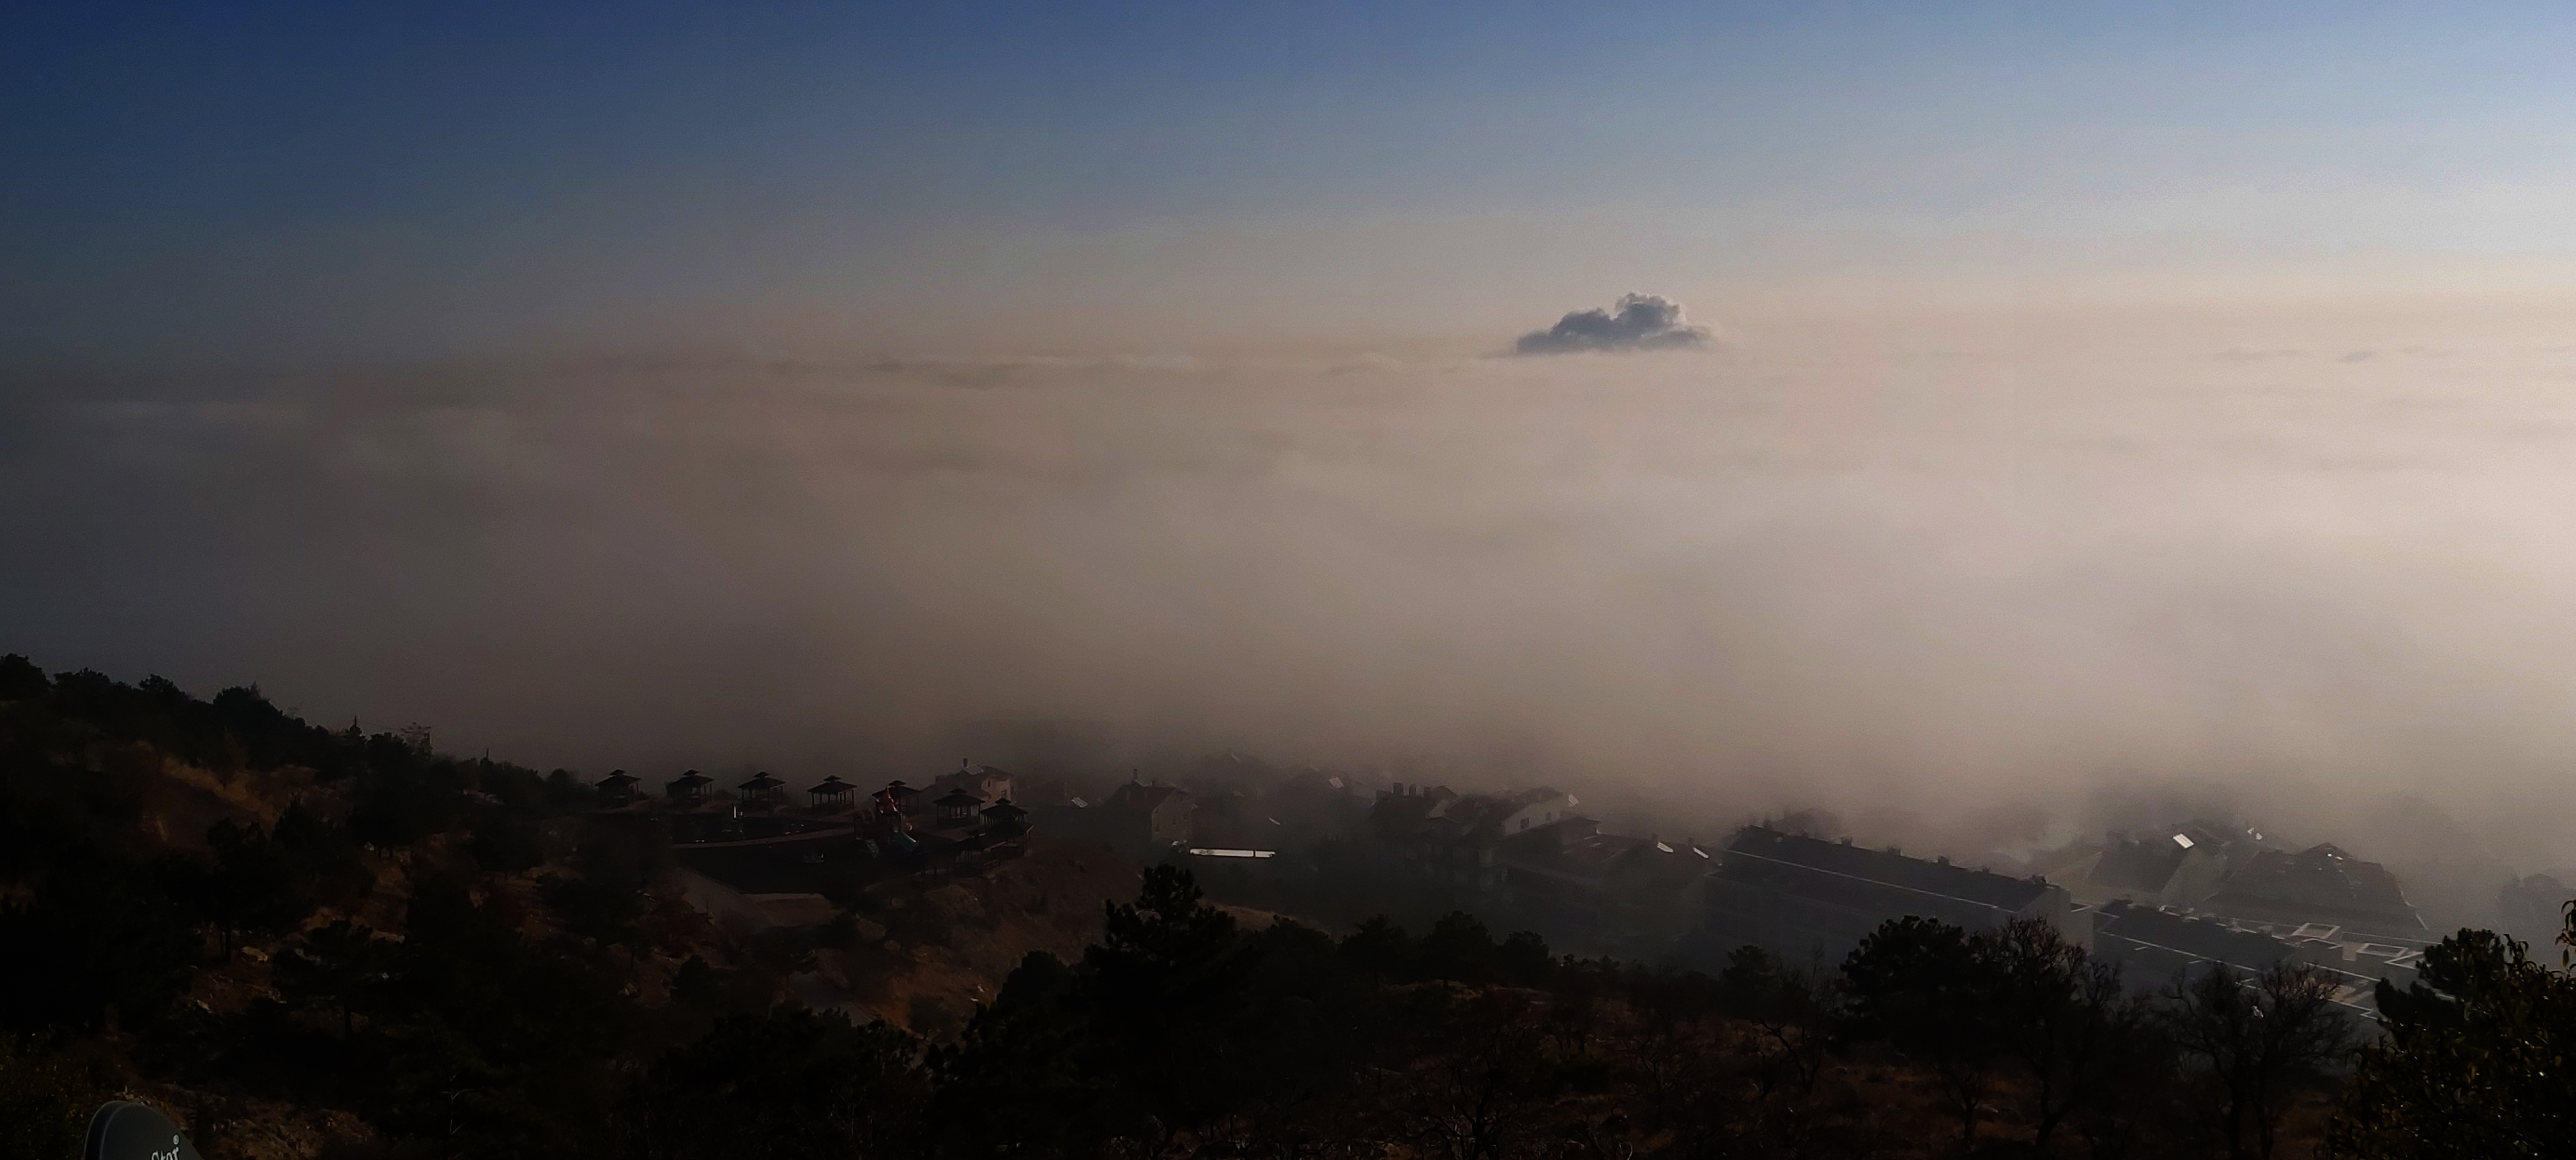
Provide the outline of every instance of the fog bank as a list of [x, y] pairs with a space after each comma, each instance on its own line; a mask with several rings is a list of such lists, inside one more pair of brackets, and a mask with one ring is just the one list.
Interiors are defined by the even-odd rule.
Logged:
[[1099, 723], [1127, 754], [1239, 747], [1293, 762], [1404, 764], [1502, 783], [1553, 780], [1704, 801], [1711, 816], [1808, 805], [2008, 830], [2224, 805], [2389, 858], [2408, 840], [2538, 871], [2566, 844], [2576, 606], [2576, 362], [2553, 323], [2474, 331], [2363, 320], [1777, 327], [1716, 351], [1519, 358], [822, 358], [597, 359], [267, 373], [15, 374], [0, 407], [1, 649], [132, 678], [157, 670], [198, 691], [249, 680], [316, 718], [431, 723], [442, 746], [591, 769], [759, 766], [882, 777], [949, 761], [962, 723], [1036, 719]]

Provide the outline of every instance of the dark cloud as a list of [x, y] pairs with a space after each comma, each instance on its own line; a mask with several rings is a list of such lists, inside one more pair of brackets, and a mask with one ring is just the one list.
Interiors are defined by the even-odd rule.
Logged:
[[1709, 327], [1685, 323], [1682, 304], [1654, 295], [1628, 294], [1619, 298], [1610, 310], [1596, 309], [1568, 312], [1551, 328], [1523, 335], [1515, 345], [1516, 354], [1535, 355], [1591, 351], [1625, 351], [1698, 348], [1709, 345], [1715, 337]]

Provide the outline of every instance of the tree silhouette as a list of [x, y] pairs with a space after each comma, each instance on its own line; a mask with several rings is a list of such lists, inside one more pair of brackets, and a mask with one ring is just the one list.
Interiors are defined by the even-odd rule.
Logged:
[[[2376, 996], [2388, 1038], [2365, 1048], [2329, 1139], [2339, 1155], [2369, 1160], [2576, 1155], [2576, 1076], [2567, 1065], [2576, 1048], [2576, 977], [2532, 960], [2525, 944], [2490, 932], [2463, 930], [2426, 951], [2419, 979], [2402, 990], [2382, 981]], [[2569, 931], [2576, 935], [2576, 912], [2571, 912]]]
[[1942, 1101], [1959, 1120], [1962, 1143], [1973, 1148], [1985, 1104], [1995, 1093], [2000, 1046], [1987, 999], [1993, 989], [1990, 966], [1971, 945], [1964, 929], [1915, 915], [1887, 921], [1865, 938], [1844, 962], [1842, 970], [1852, 1002], [1855, 1030], [1862, 1035], [1882, 1037], [1933, 1075]]
[[2019, 1065], [2031, 1088], [2035, 1148], [2044, 1152], [2071, 1111], [2112, 1095], [2121, 1072], [2115, 1065], [2118, 1055], [2133, 1045], [2132, 1026], [2144, 1017], [2144, 1005], [2127, 996], [2119, 968], [2066, 941], [2054, 926], [2038, 919], [2020, 919], [1974, 937], [1971, 944], [1993, 989], [1990, 1010], [2000, 1051]]
[[2279, 1124], [2292, 1099], [2348, 1048], [2355, 1030], [2334, 999], [2334, 985], [2328, 976], [2304, 965], [2284, 962], [2244, 979], [2222, 964], [2208, 964], [2187, 973], [2167, 989], [2167, 1020], [2173, 1039], [2205, 1085], [2216, 1134], [2230, 1160], [2269, 1159], [2277, 1149]]
[[624, 1102], [623, 1118], [633, 1155], [661, 1160], [865, 1160], [920, 1156], [921, 1113], [929, 1095], [928, 1080], [918, 1064], [919, 1047], [909, 1036], [880, 1022], [854, 1026], [847, 1017], [787, 1004], [761, 1016], [729, 1016], [702, 1038], [666, 1055], [635, 1086]]

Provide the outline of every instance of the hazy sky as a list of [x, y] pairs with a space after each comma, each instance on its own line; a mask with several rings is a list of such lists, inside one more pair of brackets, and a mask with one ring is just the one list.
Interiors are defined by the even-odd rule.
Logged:
[[749, 763], [888, 776], [940, 754], [960, 721], [1040, 717], [1106, 722], [1145, 742], [1258, 748], [1294, 760], [1439, 760], [1500, 778], [1617, 779], [1761, 806], [1811, 800], [1953, 813], [2152, 784], [2233, 795], [2363, 851], [2424, 841], [2409, 794], [2472, 824], [2482, 873], [2563, 862], [2576, 746], [2576, 139], [2576, 20], [2565, 6], [1799, 5], [229, 5], [54, 5], [9, 16], [0, 68], [0, 649], [208, 690], [248, 679], [315, 716], [433, 724], [448, 744], [591, 769]]
[[2567, 290], [2576, 18], [2564, 5], [1922, 4], [458, 4], [49, 4], [16, 13], [0, 43], [1, 343], [48, 357], [346, 358], [631, 346], [955, 352], [1190, 350], [1250, 344], [1472, 344], [1635, 289], [1674, 296], [1715, 317], [1953, 301]]

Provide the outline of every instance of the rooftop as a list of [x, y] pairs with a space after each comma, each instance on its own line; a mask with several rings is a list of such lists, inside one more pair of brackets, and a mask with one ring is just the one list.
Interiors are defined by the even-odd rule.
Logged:
[[1430, 815], [1448, 820], [1463, 830], [1471, 830], [1491, 826], [1498, 826], [1511, 816], [1530, 806], [1564, 798], [1564, 794], [1553, 789], [1539, 788], [1506, 795], [1470, 795], [1445, 799], [1433, 808]]
[[2041, 898], [2049, 888], [2045, 881], [2012, 877], [1979, 869], [1908, 857], [1894, 850], [1881, 850], [1793, 834], [1757, 825], [1740, 829], [1727, 851], [1726, 862], [1751, 859], [1933, 895], [1954, 898], [2009, 911], [2020, 910]]
[[2224, 913], [2246, 911], [2259, 916], [2291, 910], [2311, 911], [2321, 916], [2396, 927], [2400, 931], [2423, 930], [2423, 923], [2406, 900], [2394, 876], [2378, 863], [2357, 859], [2328, 842], [2298, 852], [2268, 851], [2256, 855], [2226, 882], [2220, 893], [2204, 904], [2206, 909]]
[[2290, 957], [2293, 949], [2289, 943], [2269, 935], [2232, 929], [2222, 924], [2123, 901], [2110, 902], [2097, 913], [2096, 932], [2151, 945], [2199, 957], [2257, 969]]
[[1119, 807], [1146, 810], [1154, 809], [1171, 800], [1188, 797], [1186, 792], [1178, 787], [1131, 782], [1120, 787], [1107, 804]]
[[1382, 838], [1395, 839], [1409, 838], [1419, 829], [1435, 807], [1447, 799], [1423, 794], [1395, 794], [1380, 797], [1369, 816], [1370, 827]]
[[2089, 878], [2103, 885], [2119, 889], [2152, 892], [2162, 890], [2198, 842], [2187, 832], [2177, 831], [2172, 835], [2158, 835], [2143, 839], [2115, 839], [2104, 852]]

